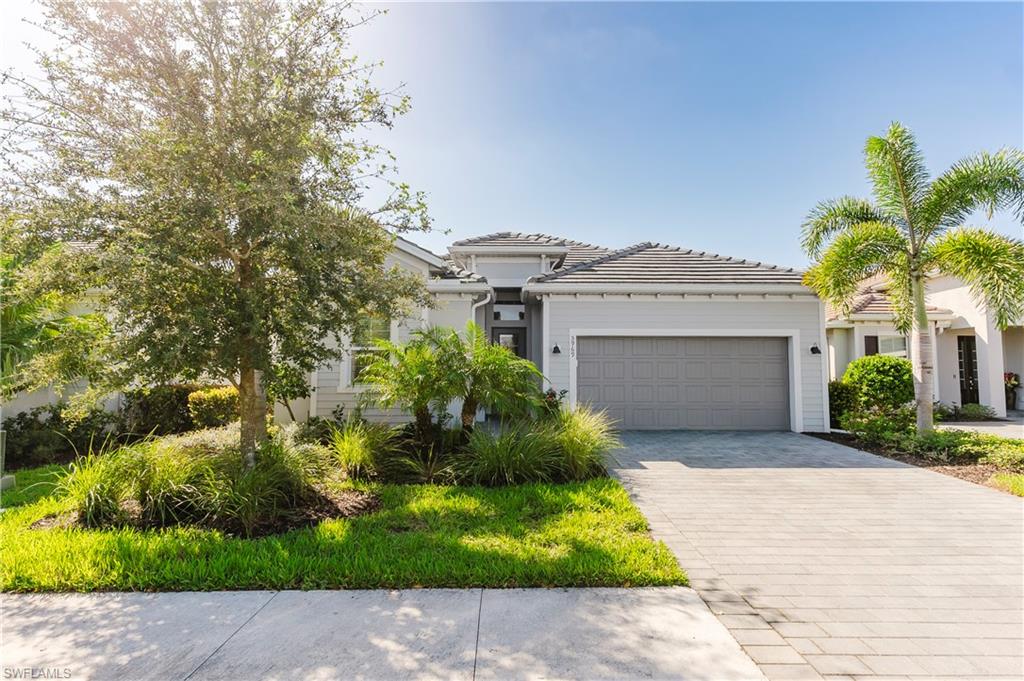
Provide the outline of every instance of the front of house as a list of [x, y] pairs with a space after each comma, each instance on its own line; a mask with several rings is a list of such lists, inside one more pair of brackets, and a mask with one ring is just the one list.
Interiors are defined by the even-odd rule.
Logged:
[[[799, 271], [645, 242], [619, 251], [540, 234], [499, 233], [455, 242], [443, 258], [400, 238], [391, 261], [423, 275], [437, 304], [405, 319], [369, 325], [362, 337], [348, 340], [345, 358], [312, 374], [313, 397], [295, 407], [297, 413], [327, 417], [340, 406], [353, 410], [366, 386], [359, 385], [359, 352], [375, 337], [402, 341], [422, 325], [462, 328], [471, 319], [481, 326], [493, 341], [534, 362], [544, 374], [549, 388], [566, 391], [569, 404], [587, 403], [610, 414], [626, 429], [679, 429], [824, 431], [828, 425], [825, 316], [823, 303], [802, 283]], [[364, 410], [369, 418], [400, 420], [401, 414]]]
[[[928, 280], [926, 291], [930, 335], [935, 352], [934, 400], [951, 405], [980, 404], [990, 407], [998, 417], [1007, 416], [1007, 395], [1004, 385], [1004, 373], [1024, 374], [1024, 319], [1000, 331], [984, 306], [977, 303], [968, 286], [954, 277], [937, 275]], [[884, 283], [868, 282], [848, 312], [829, 311], [827, 325], [829, 379], [840, 379], [848, 364], [859, 357], [872, 354], [886, 354], [903, 357], [910, 357], [909, 339], [894, 328], [892, 307]], [[1019, 387], [1015, 392], [1018, 409], [1023, 402]]]

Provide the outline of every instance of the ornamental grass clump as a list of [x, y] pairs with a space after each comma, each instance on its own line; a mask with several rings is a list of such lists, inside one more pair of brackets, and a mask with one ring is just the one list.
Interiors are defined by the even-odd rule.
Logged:
[[381, 471], [383, 461], [394, 448], [395, 433], [393, 429], [383, 424], [370, 423], [359, 420], [351, 420], [341, 428], [331, 428], [330, 447], [335, 462], [348, 477], [355, 479], [367, 479], [377, 476]]
[[455, 469], [460, 481], [487, 486], [513, 485], [534, 482], [550, 482], [559, 478], [562, 470], [560, 453], [550, 433], [543, 429], [533, 430], [526, 425], [517, 425], [505, 428], [495, 433], [486, 428], [475, 428], [470, 435], [465, 450], [456, 458]]
[[605, 457], [610, 450], [622, 446], [606, 413], [602, 411], [596, 411], [587, 406], [581, 406], [571, 410], [560, 410], [555, 416], [550, 427], [551, 436], [559, 454], [563, 477], [568, 480], [581, 480], [606, 474]]

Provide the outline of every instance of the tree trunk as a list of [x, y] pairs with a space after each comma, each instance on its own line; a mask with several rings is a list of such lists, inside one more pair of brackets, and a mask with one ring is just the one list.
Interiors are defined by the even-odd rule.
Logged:
[[419, 407], [414, 410], [415, 425], [417, 433], [417, 437], [423, 445], [427, 445], [432, 439], [432, 427], [433, 421], [428, 407]]
[[478, 408], [477, 400], [472, 398], [467, 397], [463, 402], [461, 413], [461, 426], [463, 430], [470, 430], [474, 427], [476, 419], [476, 415]]
[[927, 317], [924, 276], [919, 273], [912, 273], [911, 290], [913, 309], [913, 321], [911, 335], [911, 354], [915, 392], [917, 433], [927, 433], [933, 431], [933, 393], [934, 371], [934, 350]]
[[255, 464], [255, 454], [259, 445], [267, 440], [267, 429], [266, 422], [267, 406], [266, 397], [262, 386], [261, 373], [249, 363], [244, 363], [240, 370], [239, 391], [240, 425], [241, 435], [241, 449], [246, 468], [252, 468]]

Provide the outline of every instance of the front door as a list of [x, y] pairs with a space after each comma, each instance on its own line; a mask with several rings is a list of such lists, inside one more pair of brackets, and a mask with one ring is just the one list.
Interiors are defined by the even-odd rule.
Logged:
[[958, 353], [960, 396], [961, 404], [979, 404], [976, 340], [975, 336], [958, 336]]
[[492, 329], [492, 342], [500, 345], [508, 349], [521, 358], [525, 358], [526, 354], [525, 339], [525, 328], [504, 328], [498, 327]]

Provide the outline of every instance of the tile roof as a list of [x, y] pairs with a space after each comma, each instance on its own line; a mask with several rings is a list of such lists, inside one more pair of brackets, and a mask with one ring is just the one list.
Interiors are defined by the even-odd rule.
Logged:
[[529, 234], [510, 232], [499, 232], [486, 235], [456, 241], [452, 243], [452, 247], [469, 246], [510, 246], [514, 247], [547, 246], [563, 246], [568, 245], [565, 239], [540, 233]]
[[[846, 314], [830, 305], [827, 310], [827, 320], [832, 321], [856, 315], [875, 315], [889, 317], [894, 317], [894, 312], [890, 297], [882, 290], [873, 286], [866, 286], [853, 299], [849, 310]], [[929, 315], [952, 315], [951, 310], [929, 305], [925, 307]]]
[[625, 284], [725, 284], [740, 283], [763, 284], [801, 284], [803, 274], [799, 270], [721, 256], [714, 254], [649, 242], [645, 242], [588, 260], [534, 279], [538, 283]]

